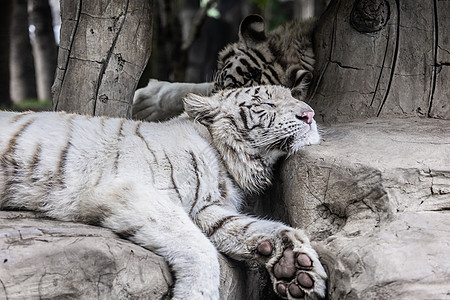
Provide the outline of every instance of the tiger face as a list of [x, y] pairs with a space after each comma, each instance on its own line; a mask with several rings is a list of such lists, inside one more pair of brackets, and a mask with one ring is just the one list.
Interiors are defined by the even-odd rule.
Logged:
[[229, 88], [248, 87], [259, 85], [281, 85], [289, 88], [295, 98], [302, 100], [306, 98], [309, 84], [311, 80], [314, 63], [311, 36], [314, 23], [310, 22], [302, 22], [295, 20], [266, 35], [264, 29], [264, 21], [259, 15], [250, 15], [242, 21], [239, 31], [239, 41], [228, 46], [219, 53], [218, 68], [215, 77], [214, 88], [215, 92]]
[[265, 155], [272, 151], [277, 156], [285, 154], [292, 154], [304, 146], [319, 143], [320, 139], [312, 108], [305, 103], [294, 98], [289, 89], [279, 86], [256, 86], [249, 88], [241, 88], [222, 91], [210, 97], [204, 97], [191, 94], [184, 99], [186, 112], [208, 127], [213, 139], [230, 147], [234, 148], [241, 147], [240, 152], [250, 155]]

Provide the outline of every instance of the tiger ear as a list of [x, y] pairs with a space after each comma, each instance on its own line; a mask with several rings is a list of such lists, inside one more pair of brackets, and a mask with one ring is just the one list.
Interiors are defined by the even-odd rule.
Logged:
[[219, 109], [219, 103], [216, 97], [212, 96], [208, 97], [195, 94], [189, 93], [183, 99], [184, 108], [186, 112], [190, 117], [195, 119], [201, 122], [202, 124], [207, 125], [212, 123], [213, 119], [217, 114]]
[[265, 30], [265, 25], [264, 20], [261, 16], [257, 15], [249, 15], [243, 19], [240, 25], [239, 32], [239, 41], [248, 44], [256, 44], [262, 42], [266, 39]]
[[313, 74], [311, 72], [301, 69], [294, 72], [292, 72], [290, 82], [291, 80], [291, 93], [293, 97], [299, 99], [299, 100], [303, 100], [306, 98], [308, 91], [309, 86], [313, 78]]

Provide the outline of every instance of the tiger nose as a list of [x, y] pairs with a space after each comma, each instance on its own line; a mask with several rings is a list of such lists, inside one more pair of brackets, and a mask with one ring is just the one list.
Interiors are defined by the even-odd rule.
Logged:
[[296, 118], [308, 124], [311, 124], [313, 120], [314, 115], [315, 115], [314, 111], [305, 111], [300, 114], [301, 115], [296, 115]]

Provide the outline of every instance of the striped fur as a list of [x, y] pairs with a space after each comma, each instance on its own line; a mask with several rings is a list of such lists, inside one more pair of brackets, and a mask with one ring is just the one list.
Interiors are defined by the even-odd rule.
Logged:
[[264, 31], [264, 21], [260, 16], [250, 15], [242, 21], [239, 32], [239, 41], [229, 45], [219, 53], [218, 68], [215, 76], [214, 91], [226, 89], [259, 85], [280, 85], [290, 88], [296, 98], [303, 100], [307, 94], [308, 84], [311, 79], [315, 60], [312, 45], [312, 34], [315, 22], [311, 20], [306, 21], [294, 20], [279, 27], [266, 35]]
[[[302, 114], [313, 111], [308, 105], [293, 98], [289, 90], [274, 86], [266, 86], [223, 91], [209, 98], [191, 94], [184, 99], [186, 114], [164, 123], [146, 123], [129, 120], [49, 112], [31, 113], [0, 112], [0, 209], [33, 209], [58, 220], [82, 222], [110, 228], [118, 234], [163, 256], [177, 277], [172, 299], [219, 299], [219, 269], [217, 250], [239, 260], [253, 259], [265, 264], [273, 280], [275, 290], [280, 291], [280, 285], [298, 284], [296, 278], [287, 279], [279, 278], [274, 270], [287, 248], [310, 257], [313, 265], [302, 271], [314, 281], [313, 287], [302, 287], [304, 293], [324, 296], [326, 275], [315, 252], [301, 230], [291, 228], [280, 223], [247, 216], [239, 212], [243, 196], [248, 193], [259, 192], [270, 184], [273, 164], [283, 155], [295, 152], [301, 147], [319, 142], [319, 137], [314, 120], [305, 120]], [[270, 242], [271, 253], [258, 253], [259, 245]]]
[[137, 90], [133, 102], [133, 118], [150, 121], [157, 121], [166, 120], [182, 113], [183, 109], [181, 98], [189, 92], [200, 93], [204, 95], [209, 95], [225, 89], [256, 86], [257, 85], [281, 85], [291, 89], [292, 95], [299, 100], [305, 100], [308, 94], [308, 90], [314, 68], [315, 58], [312, 45], [312, 35], [315, 24], [313, 20], [304, 21], [294, 20], [279, 27], [266, 35], [264, 31], [264, 21], [260, 16], [250, 15], [243, 20], [240, 27], [238, 42], [229, 45], [219, 53], [217, 69], [213, 83], [173, 83], [161, 81], [151, 80], [146, 87]]

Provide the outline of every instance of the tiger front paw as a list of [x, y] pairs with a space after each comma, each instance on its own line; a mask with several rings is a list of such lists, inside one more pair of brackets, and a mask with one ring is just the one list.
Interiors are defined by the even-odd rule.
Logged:
[[262, 256], [271, 256], [266, 265], [273, 283], [273, 288], [277, 294], [286, 299], [299, 299], [303, 298], [307, 295], [311, 297], [317, 296], [324, 299], [326, 288], [325, 281], [327, 277], [324, 269], [319, 260], [316, 252], [311, 246], [308, 240], [302, 230], [294, 230], [280, 232], [279, 241], [271, 241], [267, 240], [263, 241], [258, 245], [257, 250]]

